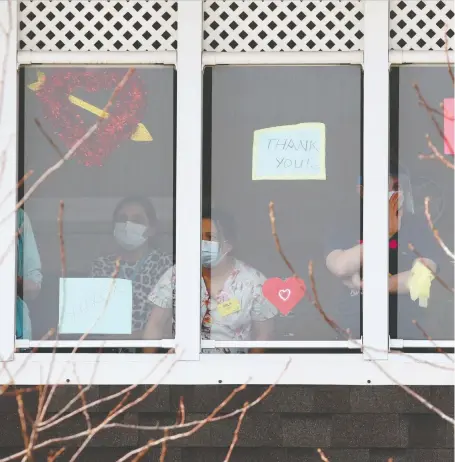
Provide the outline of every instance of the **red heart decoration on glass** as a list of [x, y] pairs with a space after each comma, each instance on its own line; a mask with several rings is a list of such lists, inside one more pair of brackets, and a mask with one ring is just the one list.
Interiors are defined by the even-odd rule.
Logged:
[[296, 277], [291, 277], [285, 280], [278, 278], [272, 278], [267, 280], [263, 285], [262, 290], [264, 297], [272, 303], [283, 315], [287, 315], [297, 304], [304, 296], [306, 291], [306, 287], [304, 281]]
[[88, 68], [68, 70], [64, 69], [56, 70], [51, 74], [47, 75], [43, 84], [36, 94], [43, 106], [43, 111], [56, 130], [56, 134], [69, 149], [85, 135], [94, 122], [89, 123], [85, 121], [85, 110], [79, 108], [70, 101], [70, 97], [76, 90], [82, 90], [88, 93], [94, 93], [105, 91], [109, 94], [117, 88], [117, 92], [108, 111], [108, 118], [100, 121], [98, 128], [77, 150], [75, 154], [85, 166], [101, 166], [105, 158], [124, 141], [129, 138], [144, 115], [146, 96], [141, 80], [136, 74], [132, 74], [123, 86], [116, 87], [122, 82], [126, 74], [126, 69], [114, 69], [104, 70]]

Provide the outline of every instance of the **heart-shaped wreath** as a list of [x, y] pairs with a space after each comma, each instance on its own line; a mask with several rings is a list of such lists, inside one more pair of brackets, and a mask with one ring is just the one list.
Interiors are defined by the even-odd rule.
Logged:
[[[80, 89], [89, 93], [95, 93], [105, 90], [113, 92], [125, 76], [126, 70], [120, 69], [101, 70], [84, 68], [79, 70], [57, 70], [46, 77], [36, 94], [42, 104], [44, 117], [52, 123], [56, 131], [55, 133], [69, 149], [86, 134], [91, 125], [85, 121], [81, 114], [81, 109], [71, 102], [72, 94], [75, 90]], [[145, 112], [145, 100], [146, 94], [139, 76], [133, 73], [122, 88], [118, 91], [106, 116], [100, 123], [97, 129], [77, 150], [74, 154], [80, 162], [87, 166], [101, 166], [104, 160], [124, 141], [130, 137], [137, 127]]]

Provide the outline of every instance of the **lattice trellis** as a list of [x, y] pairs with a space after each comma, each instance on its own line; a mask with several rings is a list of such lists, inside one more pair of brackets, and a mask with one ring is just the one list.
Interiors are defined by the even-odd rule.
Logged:
[[87, 0], [83, 1], [69, 0], [62, 1], [54, 0], [29, 0], [20, 2], [19, 25], [19, 49], [29, 51], [171, 51], [176, 49], [177, 25], [177, 1], [139, 1], [127, 0], [117, 1], [107, 0], [101, 1]]
[[222, 52], [273, 51], [342, 51], [363, 49], [363, 3], [358, 0], [346, 1], [340, 0], [326, 1], [317, 0], [273, 1], [220, 1], [204, 0], [204, 50]]
[[445, 31], [447, 26], [447, 35], [449, 39], [449, 46], [453, 50], [453, 42], [454, 30], [453, 26], [454, 10], [454, 4], [453, 0], [448, 0], [444, 1], [440, 0], [392, 0], [391, 4], [390, 19], [390, 34], [389, 47], [393, 50], [443, 50], [445, 47]]

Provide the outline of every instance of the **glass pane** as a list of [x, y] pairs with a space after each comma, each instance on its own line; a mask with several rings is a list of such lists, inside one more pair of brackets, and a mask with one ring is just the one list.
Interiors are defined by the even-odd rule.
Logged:
[[[283, 66], [235, 67], [219, 66], [205, 70], [205, 99], [203, 189], [201, 312], [202, 340], [231, 341], [273, 340], [277, 341], [344, 340], [322, 318], [311, 302], [312, 295], [308, 274], [308, 263], [313, 260], [316, 285], [324, 311], [344, 328], [349, 328], [354, 338], [361, 336], [361, 312], [360, 275], [361, 207], [357, 184], [362, 169], [362, 111], [361, 107], [362, 73], [360, 66]], [[277, 230], [282, 248], [303, 283], [296, 279], [276, 249], [268, 210], [270, 201], [274, 202]], [[242, 347], [229, 349], [232, 352], [244, 352]]]
[[[390, 250], [389, 255], [390, 271], [393, 276], [389, 280], [390, 296], [390, 328], [392, 337], [407, 339], [424, 339], [428, 336], [441, 340], [454, 339], [453, 259], [445, 254], [432, 232], [428, 219], [425, 215], [425, 198], [429, 197], [429, 209], [431, 220], [448, 248], [453, 252], [454, 236], [454, 188], [453, 169], [446, 166], [443, 162], [453, 163], [453, 85], [447, 66], [405, 66], [392, 69], [391, 78], [391, 127], [390, 180]], [[426, 139], [427, 133], [440, 159], [436, 157]], [[427, 259], [418, 264], [418, 255]], [[436, 271], [436, 279], [426, 266]], [[409, 243], [416, 247], [414, 252], [409, 247]], [[444, 144], [444, 134], [449, 142]], [[419, 105], [419, 93], [423, 99]], [[443, 108], [448, 116], [443, 117]], [[418, 321], [417, 327], [412, 320]], [[398, 207], [398, 216], [394, 213]]]
[[[170, 67], [137, 68], [132, 74], [125, 67], [52, 67], [33, 66], [21, 68], [21, 135], [19, 177], [32, 172], [18, 198], [32, 194], [18, 214], [21, 235], [18, 242], [18, 301], [16, 334], [19, 338], [39, 340], [51, 329], [57, 329], [62, 340], [79, 338], [81, 334], [90, 333], [87, 339], [142, 339], [152, 306], [148, 299], [158, 280], [174, 263], [174, 69]], [[33, 191], [37, 180], [63, 157], [97, 120], [101, 120], [99, 127], [62, 166], [54, 171]], [[172, 338], [171, 316], [160, 333], [160, 338]], [[105, 106], [116, 88], [117, 92], [109, 108]]]

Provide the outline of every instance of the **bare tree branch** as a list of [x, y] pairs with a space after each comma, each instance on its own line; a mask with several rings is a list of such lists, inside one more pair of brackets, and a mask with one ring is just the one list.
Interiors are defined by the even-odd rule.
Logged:
[[329, 460], [322, 449], [320, 448], [317, 449], [319, 455], [322, 462], [330, 462]]
[[425, 197], [424, 206], [425, 204], [425, 215], [428, 223], [431, 229], [436, 240], [440, 246], [449, 258], [453, 261], [455, 260], [455, 256], [454, 254], [447, 246], [441, 238], [439, 234], [439, 232], [434, 225], [430, 212], [429, 207], [430, 198], [429, 197]]
[[242, 424], [247, 411], [248, 402], [246, 402], [243, 407], [240, 415], [238, 421], [228, 452], [225, 459], [224, 458], [224, 462], [229, 462], [232, 455], [234, 449], [237, 443], [241, 427]]
[[453, 360], [447, 352], [446, 352], [435, 343], [432, 337], [427, 334], [427, 333], [419, 323], [415, 320], [411, 321], [426, 338], [429, 342], [431, 342], [438, 352], [444, 355], [449, 361], [453, 362]]

